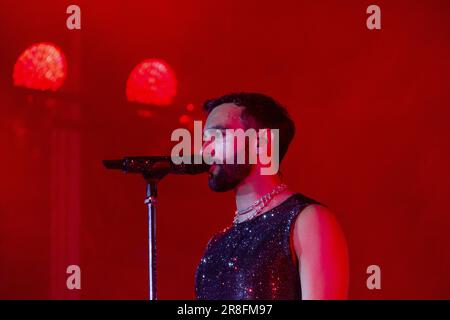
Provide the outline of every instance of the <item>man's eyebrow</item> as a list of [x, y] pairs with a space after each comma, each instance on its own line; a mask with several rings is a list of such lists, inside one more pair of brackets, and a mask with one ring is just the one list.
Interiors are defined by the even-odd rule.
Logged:
[[220, 130], [224, 130], [228, 129], [226, 128], [221, 125], [215, 125], [217, 126], [213, 126], [209, 128], [205, 128], [205, 132], [207, 130], [213, 130], [215, 129], [218, 130], [216, 129]]

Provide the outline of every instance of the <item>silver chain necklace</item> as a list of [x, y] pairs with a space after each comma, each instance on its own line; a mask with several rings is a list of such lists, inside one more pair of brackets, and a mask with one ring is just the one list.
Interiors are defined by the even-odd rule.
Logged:
[[[234, 219], [232, 223], [237, 224], [249, 220], [255, 217], [260, 214], [265, 207], [270, 203], [274, 196], [280, 193], [286, 189], [287, 185], [282, 183], [282, 184], [277, 185], [274, 189], [257, 200], [251, 205], [248, 207], [240, 210], [236, 210]], [[239, 221], [239, 217], [243, 216], [249, 214], [243, 221]]]

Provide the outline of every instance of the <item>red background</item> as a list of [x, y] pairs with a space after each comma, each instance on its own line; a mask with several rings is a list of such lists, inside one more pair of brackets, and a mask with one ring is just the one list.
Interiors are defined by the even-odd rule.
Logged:
[[[204, 99], [234, 91], [257, 91], [272, 95], [287, 106], [298, 127], [297, 134], [282, 168], [286, 181], [291, 187], [328, 205], [337, 215], [349, 243], [351, 266], [350, 299], [450, 298], [449, 210], [450, 158], [448, 119], [450, 98], [448, 89], [450, 24], [448, 1], [376, 1], [382, 12], [382, 29], [371, 31], [366, 28], [366, 11], [369, 1], [95, 1], [76, 1], [81, 8], [81, 31], [70, 31], [65, 27], [67, 1], [2, 1], [0, 5], [0, 169], [0, 298], [100, 298], [147, 298], [147, 270], [146, 209], [143, 203], [145, 184], [139, 177], [104, 170], [100, 160], [128, 155], [167, 154], [171, 149], [170, 132], [180, 126], [178, 119], [187, 103], [194, 103], [196, 119], [203, 116], [200, 106]], [[217, 194], [208, 190], [205, 176], [190, 177], [168, 177], [159, 185], [158, 230], [158, 286], [160, 299], [189, 299], [194, 297], [194, 271], [209, 237], [229, 224], [234, 212], [233, 193]], [[12, 67], [20, 53], [31, 44], [40, 41], [57, 43], [66, 54], [69, 66], [67, 82], [57, 94], [38, 94], [12, 87]], [[178, 94], [172, 106], [161, 108], [127, 103], [125, 95], [126, 79], [135, 65], [147, 58], [163, 58], [172, 66], [178, 78]], [[65, 290], [65, 268], [71, 264], [80, 265], [82, 272], [82, 289], [76, 292]], [[366, 267], [372, 264], [381, 266], [381, 290], [368, 290], [366, 286]], [[150, 118], [138, 117], [138, 108], [146, 108], [154, 113]], [[57, 168], [54, 161], [64, 164]]]

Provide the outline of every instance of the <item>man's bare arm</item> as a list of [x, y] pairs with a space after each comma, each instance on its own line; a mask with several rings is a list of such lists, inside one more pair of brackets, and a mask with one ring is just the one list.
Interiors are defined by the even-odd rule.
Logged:
[[345, 238], [339, 225], [333, 214], [327, 209], [319, 205], [309, 205], [297, 218], [294, 227], [293, 237], [295, 252], [299, 261], [299, 268], [302, 291], [302, 299], [306, 300], [327, 299], [347, 299], [349, 271], [347, 246]]

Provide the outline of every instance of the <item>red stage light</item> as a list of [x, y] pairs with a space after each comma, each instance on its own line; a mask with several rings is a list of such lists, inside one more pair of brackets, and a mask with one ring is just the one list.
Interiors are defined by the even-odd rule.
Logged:
[[179, 124], [183, 126], [185, 128], [192, 131], [194, 128], [194, 119], [190, 115], [184, 114], [179, 117]]
[[189, 116], [184, 114], [179, 117], [179, 123], [185, 125], [186, 125], [193, 121], [193, 119]]
[[61, 50], [56, 46], [50, 43], [37, 43], [27, 48], [18, 58], [14, 67], [13, 76], [14, 85], [17, 86], [40, 90], [48, 90], [55, 91], [60, 88], [63, 84], [67, 74], [67, 65], [65, 57]]
[[130, 101], [161, 106], [170, 105], [176, 94], [176, 89], [177, 83], [175, 74], [169, 65], [165, 61], [156, 59], [149, 59], [142, 62], [135, 67], [131, 73], [127, 81], [126, 91], [127, 99]]
[[194, 109], [194, 104], [190, 103], [186, 105], [186, 110], [189, 111], [193, 111]]

